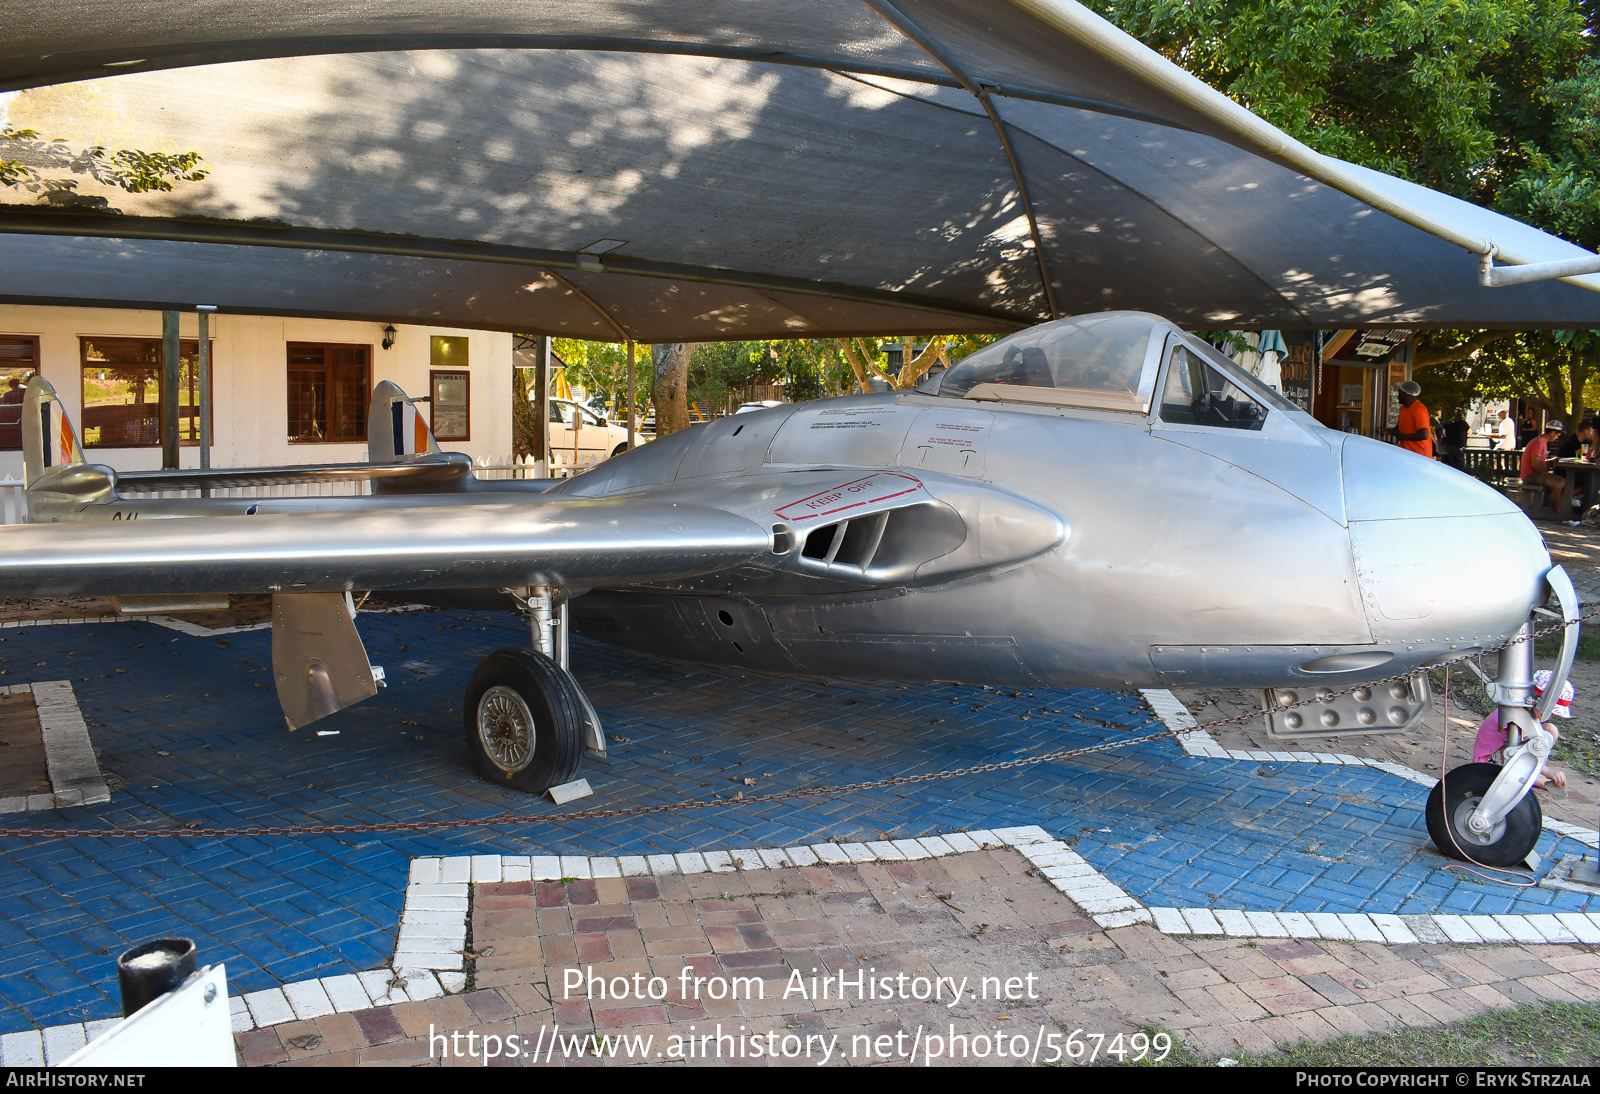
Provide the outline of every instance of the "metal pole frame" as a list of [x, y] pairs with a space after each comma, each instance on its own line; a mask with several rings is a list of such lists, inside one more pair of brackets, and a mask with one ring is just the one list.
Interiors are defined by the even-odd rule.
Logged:
[[[212, 442], [212, 421], [210, 318], [216, 306], [197, 305], [198, 321], [197, 370], [199, 429], [199, 468], [209, 469]], [[202, 492], [209, 497], [209, 488]]]
[[627, 424], [628, 434], [628, 447], [631, 451], [636, 445], [637, 416], [636, 411], [636, 379], [635, 374], [636, 352], [636, 343], [630, 339], [627, 343], [627, 388], [628, 410]]
[[551, 476], [551, 450], [549, 424], [550, 395], [549, 391], [551, 340], [548, 336], [539, 335], [535, 344], [535, 389], [533, 403], [535, 422], [534, 458], [543, 462], [545, 477]]
[[162, 341], [159, 388], [159, 423], [163, 470], [175, 470], [180, 467], [179, 452], [179, 395], [181, 380], [179, 313], [175, 311], [162, 311]]

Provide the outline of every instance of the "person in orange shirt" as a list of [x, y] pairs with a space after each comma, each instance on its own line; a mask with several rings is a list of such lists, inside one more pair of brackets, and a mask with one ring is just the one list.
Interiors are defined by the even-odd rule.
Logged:
[[1433, 455], [1433, 444], [1429, 412], [1420, 399], [1420, 387], [1415, 381], [1407, 380], [1400, 385], [1398, 398], [1401, 405], [1396, 425], [1396, 435], [1402, 447], [1431, 459]]

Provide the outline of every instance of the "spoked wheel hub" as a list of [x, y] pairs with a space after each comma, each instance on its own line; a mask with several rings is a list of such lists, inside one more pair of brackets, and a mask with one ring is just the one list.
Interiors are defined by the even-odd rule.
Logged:
[[532, 758], [537, 744], [537, 734], [533, 715], [527, 703], [518, 692], [507, 686], [497, 685], [487, 689], [479, 700], [477, 713], [478, 733], [484, 751], [493, 764], [509, 777], [526, 767]]
[[494, 651], [479, 664], [468, 684], [462, 707], [464, 735], [476, 768], [485, 779], [502, 786], [527, 793], [540, 793], [575, 778], [583, 755], [585, 698], [571, 675], [548, 658], [525, 648], [510, 647]]

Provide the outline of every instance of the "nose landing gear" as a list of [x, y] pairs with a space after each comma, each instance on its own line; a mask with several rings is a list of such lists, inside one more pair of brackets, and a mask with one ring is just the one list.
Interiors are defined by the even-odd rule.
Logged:
[[1461, 766], [1447, 773], [1443, 781], [1434, 788], [1427, 801], [1425, 814], [1429, 834], [1438, 849], [1449, 857], [1493, 867], [1509, 867], [1523, 862], [1536, 845], [1542, 830], [1542, 809], [1532, 794], [1523, 796], [1503, 818], [1483, 832], [1474, 831], [1470, 819], [1502, 770], [1501, 766], [1485, 763], [1474, 763]]
[[[1501, 650], [1498, 678], [1492, 681], [1469, 662], [1465, 664], [1479, 675], [1491, 700], [1498, 705], [1499, 724], [1507, 734], [1503, 765], [1472, 763], [1449, 771], [1428, 797], [1425, 815], [1430, 837], [1443, 855], [1492, 867], [1513, 866], [1526, 860], [1537, 844], [1542, 828], [1542, 809], [1531, 793], [1551, 752], [1552, 736], [1542, 727], [1560, 700], [1576, 651], [1580, 627], [1579, 598], [1564, 568], [1555, 565], [1545, 577], [1561, 606], [1564, 625], [1562, 650], [1541, 696], [1533, 678], [1533, 622], [1525, 623], [1517, 641]], [[1535, 614], [1558, 618], [1540, 607]]]

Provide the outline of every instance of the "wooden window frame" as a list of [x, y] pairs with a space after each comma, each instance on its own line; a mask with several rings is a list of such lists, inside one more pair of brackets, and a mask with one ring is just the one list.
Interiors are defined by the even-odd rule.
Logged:
[[[371, 420], [364, 420], [364, 428], [359, 437], [317, 438], [297, 438], [287, 430], [291, 421], [290, 410], [287, 400], [292, 398], [292, 392], [287, 387], [287, 379], [290, 372], [298, 370], [307, 371], [316, 366], [295, 366], [290, 363], [289, 356], [296, 347], [327, 349], [346, 349], [359, 348], [364, 352], [365, 380], [362, 409], [364, 415], [370, 412], [371, 397], [374, 386], [375, 356], [372, 344], [300, 340], [286, 340], [285, 345], [286, 410], [285, 429], [288, 442], [292, 445], [319, 445], [368, 444], [371, 430]], [[324, 384], [328, 384], [327, 375], [328, 365], [324, 364]]]
[[[16, 406], [17, 419], [15, 423], [0, 420], [0, 451], [22, 451], [21, 430], [21, 403], [8, 403], [3, 406]], [[26, 341], [32, 344], [32, 373], [27, 379], [39, 374], [41, 369], [41, 358], [40, 335], [0, 334], [0, 340], [17, 343]], [[13, 428], [16, 432], [14, 438], [7, 436]], [[7, 393], [0, 390], [0, 397]]]
[[[161, 447], [163, 402], [159, 392], [159, 383], [163, 372], [161, 356], [164, 352], [164, 341], [159, 337], [136, 335], [79, 336], [79, 380], [80, 410], [78, 425], [82, 445], [86, 449], [136, 449]], [[88, 441], [89, 420], [89, 407], [83, 388], [85, 373], [93, 367], [87, 356], [87, 349], [92, 343], [109, 341], [150, 343], [155, 346], [156, 356], [157, 397], [155, 403], [157, 410], [156, 440], [152, 443], [126, 444], [95, 442]], [[214, 383], [216, 340], [211, 338], [212, 368], [212, 398], [204, 398], [196, 376], [196, 399], [208, 407], [214, 445]], [[186, 353], [198, 354], [198, 339], [182, 338], [179, 344], [180, 361]], [[199, 447], [199, 430], [197, 426], [195, 438], [180, 437], [180, 448]]]
[[[470, 442], [471, 436], [470, 372], [466, 367], [443, 369], [430, 369], [429, 383], [430, 428], [436, 441]], [[442, 376], [460, 376], [466, 385], [466, 429], [463, 434], [447, 436], [439, 433], [435, 419], [435, 409], [437, 405], [436, 378]]]

